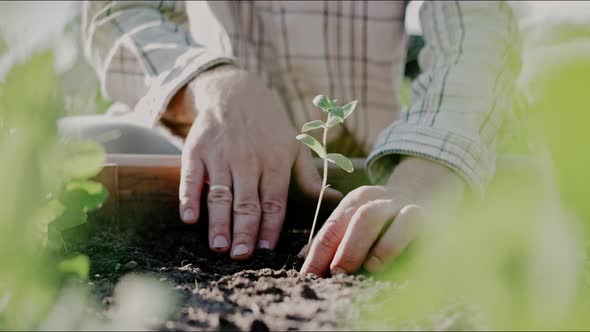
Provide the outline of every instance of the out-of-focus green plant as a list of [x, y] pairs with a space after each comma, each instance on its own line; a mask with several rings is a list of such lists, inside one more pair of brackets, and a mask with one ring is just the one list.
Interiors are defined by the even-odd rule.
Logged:
[[0, 276], [0, 328], [26, 330], [34, 329], [48, 312], [56, 299], [66, 277], [71, 275], [84, 280], [88, 275], [89, 260], [83, 256], [75, 256], [64, 259], [52, 255], [47, 249], [48, 239], [56, 239], [56, 245], [61, 246], [59, 233], [86, 222], [86, 213], [100, 206], [108, 194], [100, 184], [87, 180], [101, 169], [104, 156], [102, 149], [92, 142], [61, 142], [57, 134], [56, 121], [63, 109], [56, 91], [57, 78], [53, 69], [53, 57], [48, 53], [35, 56], [27, 63], [15, 66], [0, 86], [0, 153], [4, 162], [0, 163], [0, 265], [2, 269]]

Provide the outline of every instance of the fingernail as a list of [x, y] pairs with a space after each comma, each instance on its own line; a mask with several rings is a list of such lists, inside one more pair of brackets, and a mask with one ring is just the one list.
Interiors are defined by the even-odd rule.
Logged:
[[372, 256], [365, 262], [364, 267], [370, 272], [374, 272], [380, 269], [380, 268], [382, 264], [380, 260], [376, 257], [374, 256]]
[[229, 244], [227, 240], [224, 236], [220, 235], [218, 235], [214, 238], [213, 243], [213, 248], [218, 249], [220, 249], [228, 247]]
[[303, 247], [297, 255], [298, 258], [305, 258], [307, 249], [307, 245]]
[[232, 253], [233, 256], [241, 256], [246, 254], [250, 251], [249, 250], [247, 246], [243, 244], [239, 244], [233, 248]]
[[193, 221], [193, 220], [195, 217], [194, 211], [192, 209], [188, 208], [184, 210], [182, 216], [182, 220], [186, 222], [189, 221]]
[[346, 275], [347, 273], [346, 271], [341, 268], [337, 267], [335, 267], [331, 269], [331, 275], [334, 276], [342, 274]]
[[269, 241], [265, 240], [260, 240], [257, 245], [259, 247], [257, 248], [264, 249], [270, 249], [270, 245]]

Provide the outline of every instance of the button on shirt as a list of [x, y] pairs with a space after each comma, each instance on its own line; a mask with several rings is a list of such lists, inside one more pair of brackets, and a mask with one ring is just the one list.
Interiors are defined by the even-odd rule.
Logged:
[[417, 156], [436, 161], [452, 169], [467, 182], [475, 192], [481, 193], [494, 174], [498, 136], [503, 123], [511, 117], [511, 100], [519, 68], [520, 38], [511, 7], [506, 2], [464, 1], [425, 2], [420, 9], [420, 20], [426, 45], [418, 58], [423, 72], [412, 84], [409, 108], [402, 109], [398, 95], [405, 62], [406, 39], [404, 25], [406, 2], [402, 1], [114, 1], [89, 1], [84, 4], [83, 32], [86, 55], [98, 74], [105, 97], [124, 103], [134, 110], [138, 123], [153, 127], [165, 113], [168, 103], [178, 90], [200, 73], [218, 64], [231, 63], [259, 75], [278, 96], [288, 117], [296, 127], [324, 116], [310, 103], [315, 95], [323, 94], [344, 103], [358, 98], [359, 107], [329, 138], [330, 149], [335, 152], [352, 153], [350, 141], [367, 156], [367, 168], [371, 179], [378, 183], [387, 178], [401, 155]]

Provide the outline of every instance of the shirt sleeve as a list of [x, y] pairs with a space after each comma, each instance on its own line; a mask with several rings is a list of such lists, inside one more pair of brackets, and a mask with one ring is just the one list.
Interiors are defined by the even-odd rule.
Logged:
[[426, 45], [420, 55], [419, 61], [423, 72], [413, 83], [409, 109], [380, 134], [367, 161], [367, 167], [370, 179], [377, 183], [385, 181], [399, 161], [400, 155], [417, 156], [438, 162], [455, 171], [476, 194], [482, 194], [495, 173], [496, 151], [496, 142], [499, 130], [511, 109], [516, 77], [520, 69], [520, 34], [510, 6], [506, 2], [484, 1], [425, 1], [420, 10], [420, 19]]
[[[154, 125], [165, 111], [170, 100], [185, 84], [201, 72], [218, 64], [234, 62], [228, 36], [224, 30], [218, 26], [207, 25], [215, 35], [205, 40], [193, 40], [188, 31], [188, 19], [184, 1], [85, 1], [83, 9], [83, 31], [84, 52], [99, 77], [102, 93], [108, 99], [124, 103], [134, 110], [138, 123], [150, 127]], [[214, 15], [205, 1], [195, 4], [199, 17], [208, 22], [215, 22]]]

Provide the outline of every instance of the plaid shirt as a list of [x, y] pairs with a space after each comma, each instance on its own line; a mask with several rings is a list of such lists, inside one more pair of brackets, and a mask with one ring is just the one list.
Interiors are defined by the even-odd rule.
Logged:
[[405, 40], [404, 21], [406, 2], [358, 1], [204, 1], [194, 2], [174, 1], [87, 1], [83, 12], [85, 52], [100, 78], [105, 97], [124, 103], [134, 109], [139, 123], [152, 127], [164, 115], [169, 101], [181, 87], [201, 72], [221, 63], [233, 63], [260, 76], [279, 97], [294, 125], [299, 127], [305, 122], [320, 118], [323, 114], [312, 107], [311, 100], [316, 94], [323, 93], [344, 102], [354, 99], [360, 100], [359, 109], [329, 139], [330, 149], [349, 154], [353, 142], [362, 153], [369, 154], [367, 167], [372, 181], [381, 182], [390, 174], [400, 155], [418, 156], [439, 162], [453, 169], [477, 192], [482, 192], [495, 171], [497, 137], [499, 129], [511, 112], [511, 96], [519, 66], [519, 35], [510, 6], [503, 2], [425, 2], [419, 12], [426, 46], [418, 59], [423, 72], [412, 84], [409, 109], [403, 111], [398, 96], [405, 60]]

